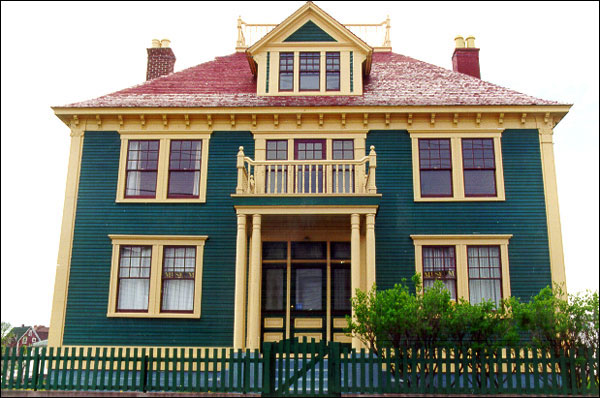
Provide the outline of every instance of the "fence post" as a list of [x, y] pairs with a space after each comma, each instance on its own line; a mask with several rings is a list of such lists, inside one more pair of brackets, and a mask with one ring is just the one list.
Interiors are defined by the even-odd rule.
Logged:
[[142, 389], [142, 392], [147, 392], [147, 382], [146, 377], [147, 379], [148, 361], [148, 356], [146, 355], [146, 351], [144, 347], [142, 350], [142, 357], [141, 370], [140, 381]]
[[34, 348], [34, 357], [33, 361], [32, 378], [33, 390], [37, 392], [37, 387], [39, 371], [39, 356], [38, 347]]
[[270, 394], [272, 389], [272, 385], [271, 384], [273, 379], [271, 373], [271, 371], [273, 368], [271, 361], [272, 361], [271, 355], [272, 349], [272, 345], [268, 342], [263, 342], [263, 374], [262, 393], [263, 395]]
[[329, 359], [330, 366], [329, 371], [330, 378], [328, 387], [330, 392], [334, 394], [339, 394], [341, 391], [341, 385], [340, 352], [340, 343], [334, 342], [330, 342]]

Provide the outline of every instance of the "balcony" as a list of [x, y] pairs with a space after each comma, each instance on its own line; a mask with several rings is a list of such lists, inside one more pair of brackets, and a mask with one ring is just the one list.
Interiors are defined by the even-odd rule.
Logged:
[[357, 160], [297, 160], [257, 161], [246, 157], [241, 146], [237, 155], [238, 180], [237, 180], [236, 195], [251, 196], [255, 195], [282, 196], [290, 195], [311, 196], [325, 196], [330, 195], [351, 196], [370, 195], [377, 194], [375, 178], [376, 164], [376, 154], [373, 146], [371, 146], [369, 155]]

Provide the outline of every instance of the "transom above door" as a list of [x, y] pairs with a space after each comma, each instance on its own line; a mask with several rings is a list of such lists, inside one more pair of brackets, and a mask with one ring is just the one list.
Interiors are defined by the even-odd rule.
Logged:
[[277, 341], [284, 338], [294, 337], [320, 340], [324, 339], [345, 342], [351, 341], [343, 333], [345, 322], [345, 316], [350, 314], [350, 242], [304, 242], [282, 241], [280, 242], [263, 242], [262, 301], [262, 341]]

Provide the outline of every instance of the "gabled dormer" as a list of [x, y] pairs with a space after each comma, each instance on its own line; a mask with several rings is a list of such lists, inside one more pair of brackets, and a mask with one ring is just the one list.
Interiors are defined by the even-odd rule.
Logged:
[[246, 50], [250, 66], [257, 79], [257, 96], [320, 96], [363, 95], [363, 77], [370, 72], [371, 60], [373, 49], [344, 26], [311, 2], [307, 3]]

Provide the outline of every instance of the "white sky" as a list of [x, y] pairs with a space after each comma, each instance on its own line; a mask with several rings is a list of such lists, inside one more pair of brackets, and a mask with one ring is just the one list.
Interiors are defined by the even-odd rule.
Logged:
[[[176, 57], [176, 71], [235, 52], [236, 21], [239, 14], [247, 23], [279, 23], [305, 2], [179, 3], [22, 3], [2, 1], [1, 8], [1, 318], [12, 324], [49, 324], [65, 188], [70, 137], [68, 128], [54, 115], [50, 107], [93, 98], [144, 82], [146, 70], [146, 49], [154, 38], [169, 38]], [[530, 95], [574, 104], [572, 110], [555, 129], [555, 151], [568, 289], [573, 292], [589, 289], [598, 290], [598, 47], [598, 3], [456, 3], [368, 2], [315, 2], [341, 23], [378, 23], [391, 16], [392, 51], [450, 69], [455, 35], [474, 35], [480, 51], [481, 74], [483, 79]]]

